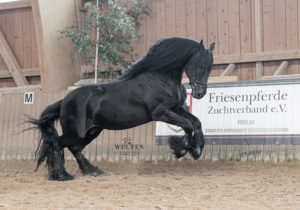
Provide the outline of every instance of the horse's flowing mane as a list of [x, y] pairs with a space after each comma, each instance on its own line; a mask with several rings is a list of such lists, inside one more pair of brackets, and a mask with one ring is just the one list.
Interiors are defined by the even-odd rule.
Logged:
[[140, 73], [144, 71], [154, 71], [165, 72], [170, 70], [175, 71], [183, 68], [188, 60], [190, 58], [194, 51], [193, 49], [200, 47], [199, 43], [191, 39], [175, 37], [173, 38], [168, 38], [162, 39], [154, 43], [153, 45], [145, 55], [138, 60], [132, 65], [122, 71], [121, 79], [126, 79], [131, 78]]

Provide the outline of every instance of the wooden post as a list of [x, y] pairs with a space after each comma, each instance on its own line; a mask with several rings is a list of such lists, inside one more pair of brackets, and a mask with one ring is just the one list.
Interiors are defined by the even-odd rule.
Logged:
[[264, 162], [264, 143], [262, 146], [261, 159], [261, 161]]
[[288, 145], [286, 143], [285, 148], [285, 161], [289, 160], [288, 159], [288, 147], [287, 149]]
[[225, 146], [225, 162], [227, 159], [227, 143]]
[[[260, 0], [255, 0], [255, 26], [256, 44], [256, 52], [262, 52], [263, 50], [263, 45], [262, 22], [262, 1]], [[261, 62], [256, 62], [256, 77], [257, 79], [263, 76], [263, 63]]]
[[277, 144], [277, 162], [281, 161], [280, 160], [280, 156], [279, 158], [280, 154], [279, 149], [279, 144]]
[[296, 159], [296, 145], [294, 143], [293, 148], [293, 161], [297, 160]]
[[211, 161], [213, 161], [213, 156], [214, 146], [213, 148], [214, 145], [212, 143], [211, 148]]
[[273, 161], [272, 152], [273, 152], [272, 148], [272, 144], [271, 144], [270, 148], [270, 152], [269, 159], [270, 157], [270, 162]]
[[74, 54], [73, 44], [68, 40], [58, 40], [59, 35], [58, 30], [61, 30], [75, 23], [74, 20], [77, 17], [75, 11], [76, 6], [74, 0], [51, 0], [50, 4], [48, 0], [31, 0], [34, 25], [37, 39], [37, 46], [39, 61], [39, 67], [41, 74], [41, 83], [43, 87], [43, 90], [49, 91], [53, 91], [65, 89], [70, 85], [72, 85], [80, 79], [80, 67], [79, 62], [72, 62], [72, 58]]
[[247, 162], [249, 162], [249, 144], [247, 144], [247, 150], [246, 148], [247, 152]]
[[13, 78], [17, 86], [24, 86], [29, 85], [29, 84], [22, 72], [19, 64], [13, 53], [8, 44], [1, 30], [0, 31], [0, 54], [5, 62], [8, 68], [8, 70]]
[[218, 159], [216, 160], [220, 161], [220, 145], [218, 143]]
[[47, 89], [47, 86], [48, 84], [46, 79], [48, 76], [47, 68], [46, 63], [46, 50], [44, 44], [44, 40], [42, 24], [42, 20], [40, 11], [39, 4], [38, 0], [33, 0], [31, 1], [32, 9], [32, 13], [35, 31], [37, 44], [38, 59], [40, 74], [40, 79], [44, 89]]

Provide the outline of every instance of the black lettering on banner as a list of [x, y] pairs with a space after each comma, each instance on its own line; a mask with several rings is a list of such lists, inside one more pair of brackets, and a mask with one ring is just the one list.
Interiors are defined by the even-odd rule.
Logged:
[[208, 114], [213, 114], [213, 107], [211, 105], [209, 108]]
[[271, 110], [271, 112], [278, 112], [277, 107], [272, 107]]
[[222, 102], [223, 103], [242, 102], [246, 102], [249, 104], [247, 105], [252, 105], [259, 101], [265, 102], [266, 101], [284, 101], [288, 99], [288, 94], [284, 92], [283, 93], [280, 89], [273, 92], [269, 92], [260, 90], [255, 93], [250, 93], [236, 94], [226, 93], [222, 92], [218, 93], [213, 92], [209, 93], [209, 103], [218, 103]]
[[287, 112], [286, 105], [287, 104], [279, 104], [279, 109], [280, 107], [281, 112]]

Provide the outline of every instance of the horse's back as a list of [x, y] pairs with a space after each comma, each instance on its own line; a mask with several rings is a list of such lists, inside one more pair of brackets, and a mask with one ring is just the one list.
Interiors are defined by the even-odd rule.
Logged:
[[151, 117], [142, 102], [138, 103], [136, 95], [130, 93], [128, 89], [132, 89], [125, 84], [117, 83], [110, 84], [86, 86], [77, 89], [69, 93], [63, 100], [61, 108], [60, 120], [63, 132], [72, 135], [76, 135], [82, 138], [84, 138], [89, 129], [97, 127], [112, 130], [119, 130], [131, 128], [152, 121]]

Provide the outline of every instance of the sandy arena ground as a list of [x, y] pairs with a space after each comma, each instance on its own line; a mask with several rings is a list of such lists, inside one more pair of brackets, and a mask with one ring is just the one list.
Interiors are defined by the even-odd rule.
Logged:
[[68, 171], [77, 177], [74, 181], [64, 182], [47, 181], [45, 168], [36, 173], [33, 171], [35, 164], [30, 161], [0, 161], [0, 209], [223, 209], [300, 209], [300, 162], [274, 164], [270, 163], [245, 163], [233, 162], [219, 163], [186, 161], [178, 163], [162, 163], [155, 165], [147, 163], [141, 164], [112, 164], [96, 162], [93, 163], [105, 170], [107, 174], [97, 177], [82, 176], [75, 161], [67, 161], [66, 166]]

